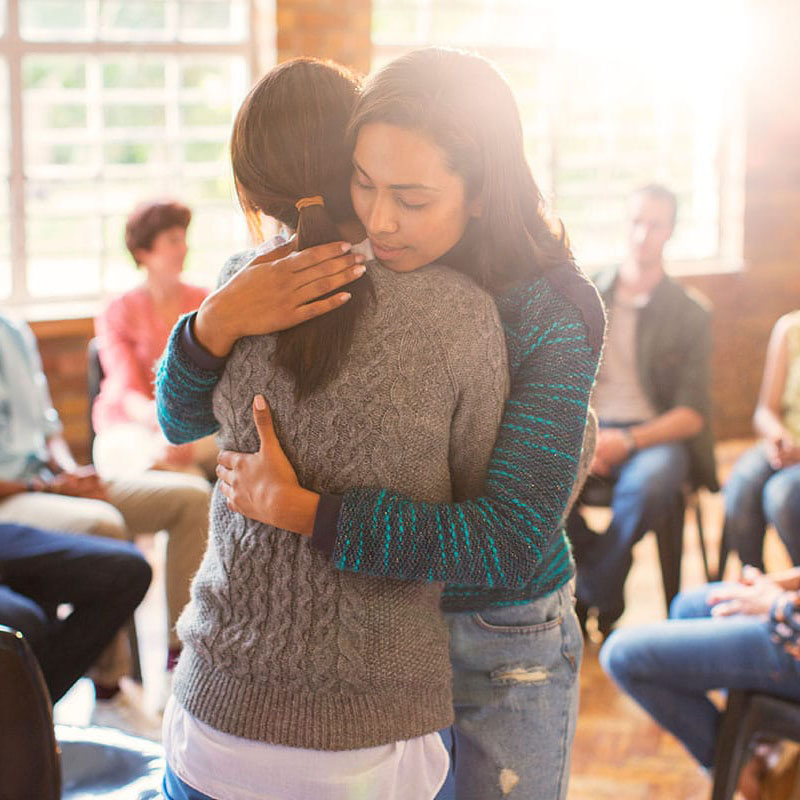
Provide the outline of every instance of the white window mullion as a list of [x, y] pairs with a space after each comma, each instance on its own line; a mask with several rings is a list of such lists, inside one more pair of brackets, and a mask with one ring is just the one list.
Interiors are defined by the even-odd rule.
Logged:
[[166, 108], [165, 129], [169, 161], [172, 167], [167, 178], [170, 193], [176, 196], [180, 196], [183, 170], [183, 147], [180, 114], [180, 77], [182, 62], [178, 57], [169, 58], [166, 64], [165, 89], [165, 104]]
[[[87, 136], [94, 145], [91, 149], [92, 180], [98, 188], [94, 196], [103, 198], [104, 162], [104, 151], [105, 147], [104, 134], [102, 74], [103, 69], [101, 56], [96, 55], [87, 59], [86, 70], [87, 118]], [[105, 278], [106, 270], [106, 257], [103, 230], [105, 216], [103, 199], [95, 217], [95, 224], [99, 226], [99, 255], [100, 259], [99, 272], [99, 279], [101, 290], [106, 284]], [[99, 31], [99, 16], [96, 20], [96, 30]]]
[[22, 87], [22, 45], [19, 35], [19, 0], [7, 0], [7, 28], [6, 35], [8, 63], [10, 127], [10, 165], [10, 238], [12, 273], [12, 302], [22, 300], [27, 294], [25, 224], [25, 194]]

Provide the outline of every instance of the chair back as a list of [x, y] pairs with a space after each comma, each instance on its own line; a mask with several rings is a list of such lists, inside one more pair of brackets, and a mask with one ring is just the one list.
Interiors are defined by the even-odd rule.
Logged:
[[89, 432], [89, 453], [91, 454], [96, 433], [93, 426], [92, 418], [92, 414], [94, 402], [99, 393], [104, 373], [100, 359], [98, 341], [96, 337], [89, 340], [87, 347], [87, 372], [88, 394]]
[[22, 633], [0, 625], [0, 787], [3, 800], [58, 800], [61, 795], [61, 780], [58, 750], [54, 733], [51, 701], [38, 663]]

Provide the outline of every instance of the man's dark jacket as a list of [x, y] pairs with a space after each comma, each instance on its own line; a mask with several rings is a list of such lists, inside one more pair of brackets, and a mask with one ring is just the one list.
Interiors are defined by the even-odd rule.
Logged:
[[[711, 429], [710, 372], [711, 337], [710, 314], [707, 302], [698, 294], [690, 293], [666, 275], [655, 289], [649, 301], [639, 315], [636, 337], [636, 362], [641, 386], [657, 412], [661, 414], [680, 406], [687, 406], [699, 412], [705, 420], [704, 430], [687, 441], [691, 459], [690, 476], [693, 487], [705, 486], [713, 491], [718, 490]], [[618, 268], [614, 267], [596, 276], [594, 280], [607, 308], [612, 308]]]

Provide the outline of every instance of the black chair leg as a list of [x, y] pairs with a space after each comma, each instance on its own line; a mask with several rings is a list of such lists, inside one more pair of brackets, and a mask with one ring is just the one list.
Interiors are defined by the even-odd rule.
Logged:
[[136, 682], [142, 683], [142, 675], [138, 639], [135, 621], [133, 615], [128, 624], [128, 630], [129, 644], [131, 659], [131, 676]]
[[683, 545], [683, 534], [685, 510], [685, 501], [682, 494], [670, 512], [665, 519], [662, 528], [656, 532], [666, 607], [668, 613], [672, 601], [680, 589], [680, 581]]
[[695, 496], [694, 506], [695, 510], [695, 514], [698, 536], [705, 576], [707, 581], [711, 582], [714, 578], [709, 566], [708, 555], [705, 539], [700, 502], [699, 497]]
[[715, 758], [715, 774], [711, 800], [732, 800], [736, 790], [739, 774], [746, 757], [752, 733], [748, 724], [751, 694], [740, 691], [729, 691], [726, 708], [718, 733]]
[[727, 526], [723, 523], [723, 528], [721, 533], [716, 580], [722, 581], [729, 553], [729, 538], [726, 531]]

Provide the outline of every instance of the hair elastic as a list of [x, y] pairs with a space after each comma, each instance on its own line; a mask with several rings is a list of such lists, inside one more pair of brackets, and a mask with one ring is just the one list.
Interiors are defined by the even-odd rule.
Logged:
[[304, 208], [310, 206], [324, 206], [324, 199], [320, 194], [299, 199], [295, 204], [298, 211], [300, 211]]

